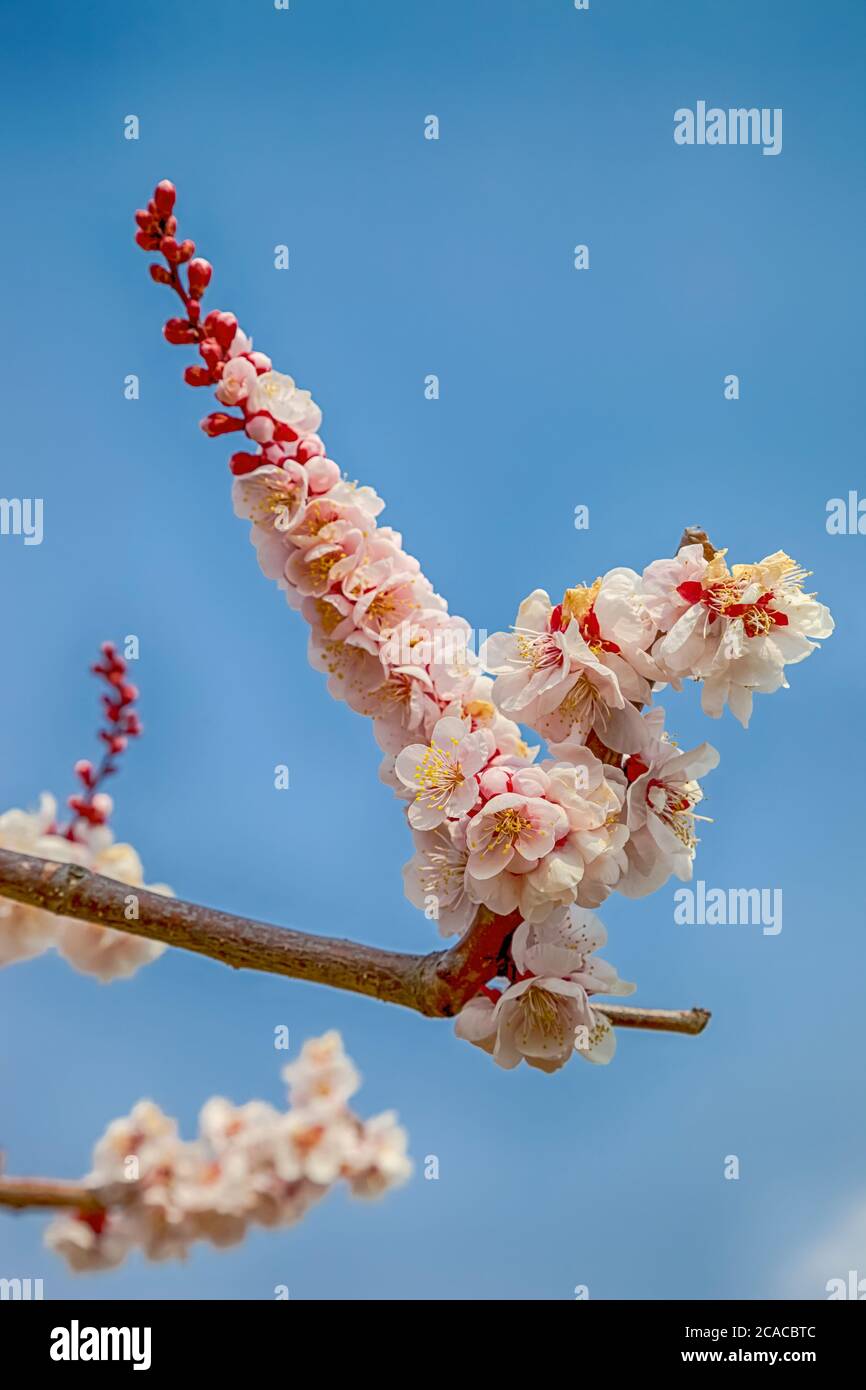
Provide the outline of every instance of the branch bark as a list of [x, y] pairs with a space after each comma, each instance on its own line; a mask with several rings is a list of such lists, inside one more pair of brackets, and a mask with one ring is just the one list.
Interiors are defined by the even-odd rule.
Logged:
[[105, 1187], [90, 1187], [86, 1183], [52, 1179], [0, 1177], [0, 1206], [18, 1210], [33, 1209], [59, 1209], [68, 1208], [80, 1212], [99, 1212], [128, 1202], [134, 1194], [137, 1184], [133, 1183], [124, 1184], [120, 1183]]
[[[237, 969], [251, 969], [327, 985], [407, 1007], [429, 1017], [452, 1017], [494, 974], [504, 941], [516, 924], [516, 918], [497, 917], [482, 907], [471, 929], [450, 949], [423, 955], [396, 952], [333, 937], [318, 936], [282, 928], [119, 883], [77, 865], [55, 862], [0, 849], [0, 895], [54, 914], [94, 923], [207, 956]], [[710, 1016], [704, 1009], [663, 1010], [594, 1003], [614, 1025], [695, 1035], [703, 1031]], [[136, 902], [137, 918], [127, 919], [131, 898]]]

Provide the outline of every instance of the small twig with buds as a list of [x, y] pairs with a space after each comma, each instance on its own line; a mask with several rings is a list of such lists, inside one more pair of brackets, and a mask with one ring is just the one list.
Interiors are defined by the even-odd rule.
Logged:
[[[91, 666], [91, 671], [105, 681], [108, 691], [101, 696], [106, 723], [98, 735], [105, 748], [101, 761], [95, 767], [89, 760], [81, 759], [75, 764], [74, 771], [83, 787], [83, 793], [70, 795], [67, 802], [77, 820], [85, 820], [92, 826], [104, 825], [111, 811], [111, 801], [102, 790], [103, 783], [118, 770], [117, 760], [126, 750], [129, 739], [140, 736], [142, 728], [138, 715], [132, 708], [139, 695], [138, 688], [126, 679], [127, 665], [111, 642], [103, 642], [101, 649], [103, 660]], [[76, 839], [75, 820], [61, 832], [70, 840]]]

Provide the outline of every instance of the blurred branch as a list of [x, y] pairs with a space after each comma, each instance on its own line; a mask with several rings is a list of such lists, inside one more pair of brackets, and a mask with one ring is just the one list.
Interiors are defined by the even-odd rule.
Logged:
[[116, 1184], [106, 1187], [91, 1187], [82, 1182], [35, 1178], [0, 1177], [0, 1206], [21, 1210], [30, 1209], [53, 1209], [70, 1208], [77, 1212], [100, 1212], [128, 1201], [136, 1189], [136, 1183]]

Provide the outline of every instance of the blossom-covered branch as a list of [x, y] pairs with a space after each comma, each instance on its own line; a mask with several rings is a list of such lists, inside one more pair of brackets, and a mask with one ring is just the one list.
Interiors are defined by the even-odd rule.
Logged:
[[[38, 911], [93, 923], [101, 929], [118, 929], [145, 939], [195, 952], [231, 966], [272, 973], [359, 993], [409, 1008], [430, 1017], [452, 1017], [495, 973], [503, 947], [503, 921], [486, 912], [454, 947], [424, 955], [395, 952], [342, 939], [304, 933], [266, 924], [142, 889], [135, 892], [136, 915], [129, 919], [129, 886], [101, 876], [77, 864], [54, 862], [0, 849], [0, 895]], [[710, 1016], [705, 1010], [660, 1010], [604, 1005], [604, 1012], [614, 1025], [693, 1034], [701, 1032]]]
[[[380, 775], [406, 803], [416, 851], [405, 871], [406, 894], [448, 936], [471, 932], [482, 908], [504, 923], [495, 971], [467, 1003], [456, 1030], [509, 1067], [523, 1060], [545, 1071], [561, 1066], [576, 1051], [594, 1061], [609, 1061], [615, 1041], [605, 1014], [590, 1004], [591, 996], [631, 991], [595, 953], [606, 935], [593, 910], [614, 890], [635, 898], [692, 873], [702, 778], [719, 759], [708, 743], [681, 754], [664, 729], [664, 711], [649, 705], [658, 689], [699, 680], [705, 712], [717, 718], [726, 705], [747, 726], [754, 694], [786, 686], [785, 665], [804, 659], [833, 628], [828, 611], [802, 590], [805, 572], [782, 551], [733, 569], [700, 532], [676, 554], [638, 572], [622, 567], [568, 589], [558, 603], [535, 589], [521, 606], [512, 632], [495, 634], [476, 655], [467, 622], [451, 614], [398, 533], [377, 523], [383, 504], [372, 489], [344, 479], [318, 433], [323, 415], [314, 401], [252, 344], [230, 312], [201, 310], [212, 271], [189, 240], [178, 240], [174, 185], [165, 180], [137, 216], [137, 244], [164, 257], [150, 274], [180, 297], [185, 315], [165, 322], [167, 341], [197, 347], [201, 361], [184, 372], [190, 386], [213, 388], [220, 408], [200, 422], [207, 435], [242, 434], [255, 447], [231, 455], [234, 510], [249, 523], [260, 566], [310, 626], [310, 662], [327, 675], [330, 693], [370, 719], [384, 757]], [[545, 736], [552, 757], [540, 761], [517, 720]]]
[[241, 1241], [250, 1225], [284, 1227], [296, 1224], [341, 1179], [357, 1197], [376, 1197], [408, 1178], [412, 1166], [406, 1155], [406, 1134], [390, 1111], [363, 1122], [347, 1105], [360, 1083], [360, 1077], [344, 1051], [338, 1032], [305, 1042], [299, 1060], [283, 1069], [289, 1087], [290, 1107], [283, 1111], [259, 1100], [237, 1107], [221, 1097], [211, 1098], [201, 1110], [198, 1139], [187, 1143], [179, 1138], [176, 1124], [151, 1101], [138, 1102], [127, 1117], [113, 1121], [94, 1148], [92, 1170], [81, 1183], [0, 1177], [0, 1205], [16, 1209], [67, 1209], [48, 1226], [45, 1243], [78, 1271], [114, 1268], [136, 1247], [150, 1259], [184, 1258], [196, 1240], [224, 1247]]

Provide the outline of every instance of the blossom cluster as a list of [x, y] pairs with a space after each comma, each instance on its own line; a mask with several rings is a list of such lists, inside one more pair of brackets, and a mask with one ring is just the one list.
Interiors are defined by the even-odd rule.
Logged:
[[[752, 565], [727, 565], [724, 552], [698, 542], [642, 571], [616, 567], [590, 585], [570, 587], [557, 604], [537, 589], [520, 606], [512, 632], [494, 634], [475, 655], [467, 622], [451, 614], [396, 531], [378, 523], [383, 504], [372, 488], [344, 479], [319, 435], [322, 413], [311, 397], [256, 350], [231, 313], [200, 310], [211, 267], [193, 257], [193, 242], [177, 242], [173, 185], [164, 181], [138, 216], [138, 244], [165, 257], [150, 273], [180, 296], [187, 314], [164, 325], [169, 342], [196, 344], [203, 363], [185, 371], [189, 384], [212, 387], [222, 408], [201, 421], [206, 434], [242, 433], [254, 447], [232, 455], [234, 511], [248, 522], [261, 568], [310, 626], [310, 662], [327, 675], [330, 693], [370, 719], [384, 758], [380, 775], [405, 802], [416, 851], [403, 873], [407, 894], [448, 936], [466, 931], [481, 908], [523, 924], [502, 946], [508, 958], [505, 993], [495, 1002], [485, 990], [467, 1008], [458, 1027], [463, 1037], [496, 1019], [493, 1055], [504, 1064], [513, 1038], [521, 1055], [567, 1057], [560, 1050], [538, 1053], [514, 1020], [516, 998], [534, 1019], [534, 1034], [558, 1039], [564, 1005], [534, 1007], [543, 990], [522, 977], [557, 979], [589, 1020], [589, 993], [582, 968], [559, 975], [548, 969], [552, 941], [615, 890], [635, 898], [692, 873], [702, 778], [719, 760], [709, 743], [681, 752], [664, 731], [663, 712], [651, 703], [656, 690], [700, 680], [704, 711], [717, 718], [726, 704], [746, 726], [754, 694], [786, 686], [785, 667], [806, 657], [834, 626], [826, 608], [802, 590], [805, 573], [782, 551]], [[522, 724], [547, 740], [549, 758], [523, 740]], [[607, 1060], [611, 1046], [577, 1048], [590, 1059]], [[542, 933], [528, 956], [523, 931]], [[189, 259], [188, 287], [180, 273]]]
[[358, 1197], [376, 1197], [407, 1179], [413, 1167], [406, 1154], [406, 1135], [391, 1111], [363, 1121], [347, 1105], [361, 1081], [335, 1030], [305, 1043], [298, 1060], [283, 1069], [291, 1105], [283, 1110], [257, 1099], [237, 1107], [219, 1096], [208, 1101], [200, 1112], [198, 1137], [191, 1142], [180, 1139], [176, 1123], [151, 1101], [140, 1101], [127, 1116], [112, 1122], [94, 1148], [92, 1167], [85, 1181], [106, 1204], [56, 1217], [46, 1230], [45, 1243], [79, 1272], [117, 1267], [136, 1247], [151, 1261], [185, 1257], [195, 1240], [223, 1247], [239, 1243], [251, 1225], [273, 1228], [293, 1226], [342, 1179]]
[[[83, 759], [74, 764], [80, 790], [68, 797], [67, 804], [72, 814], [67, 824], [61, 823], [55, 798], [44, 792], [35, 811], [13, 808], [0, 815], [0, 848], [49, 860], [78, 865], [134, 888], [147, 886], [149, 891], [170, 895], [172, 890], [163, 884], [145, 885], [141, 860], [132, 845], [116, 842], [109, 822], [113, 807], [112, 798], [102, 790], [104, 782], [118, 771], [118, 758], [125, 752], [129, 739], [138, 737], [143, 730], [134, 707], [139, 690], [128, 680], [127, 662], [108, 641], [102, 645], [102, 659], [91, 668], [106, 686], [102, 699], [104, 726], [98, 731], [104, 754], [97, 765]], [[104, 982], [131, 976], [138, 968], [156, 959], [165, 949], [163, 944], [88, 922], [65, 917], [0, 897], [0, 966], [32, 958], [54, 947], [71, 966]]]

